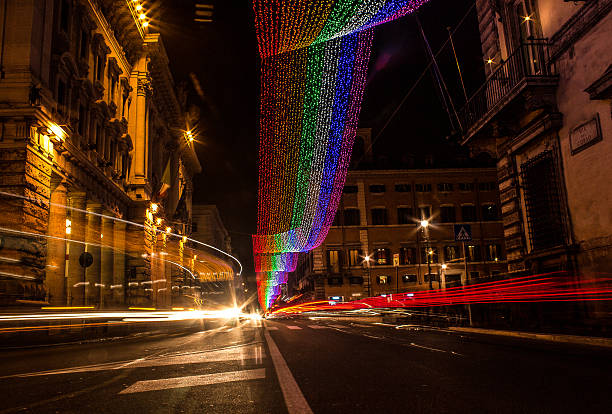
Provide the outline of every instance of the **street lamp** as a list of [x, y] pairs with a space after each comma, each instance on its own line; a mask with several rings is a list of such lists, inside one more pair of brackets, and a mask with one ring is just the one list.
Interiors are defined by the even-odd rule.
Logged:
[[431, 257], [434, 251], [430, 247], [429, 237], [426, 231], [429, 225], [429, 221], [426, 219], [422, 219], [420, 222], [421, 229], [423, 232], [423, 236], [426, 242], [427, 263], [428, 267], [428, 273], [427, 273], [429, 280], [430, 289], [433, 289], [433, 285], [431, 275]]
[[368, 270], [368, 297], [371, 297], [371, 268], [370, 263], [371, 257], [370, 255], [366, 255], [364, 258], [364, 260], [367, 264]]

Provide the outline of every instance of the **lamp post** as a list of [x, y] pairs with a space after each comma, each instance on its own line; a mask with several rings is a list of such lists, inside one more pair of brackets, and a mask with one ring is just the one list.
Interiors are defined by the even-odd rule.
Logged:
[[430, 289], [433, 289], [433, 285], [431, 275], [431, 257], [434, 251], [430, 247], [430, 243], [427, 231], [429, 225], [429, 221], [425, 219], [420, 221], [421, 230], [423, 231], [423, 236], [426, 242], [426, 252], [428, 269], [428, 273], [427, 273], [429, 281]]
[[366, 264], [367, 262], [368, 272], [368, 297], [370, 297], [372, 296], [371, 277], [371, 256], [369, 255], [368, 254], [365, 258]]
[[439, 282], [440, 286], [441, 289], [445, 289], [446, 287], [445, 273], [448, 267], [447, 264], [442, 264], [441, 267], [440, 278]]

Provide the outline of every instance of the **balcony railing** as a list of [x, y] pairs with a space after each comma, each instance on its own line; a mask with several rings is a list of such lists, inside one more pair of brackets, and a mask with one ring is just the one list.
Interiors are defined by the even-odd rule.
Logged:
[[556, 80], [556, 70], [549, 60], [548, 41], [544, 39], [536, 39], [522, 44], [494, 71], [460, 111], [459, 116], [465, 139], [469, 139], [473, 135], [495, 115], [504, 105], [516, 96], [530, 83], [538, 83]]

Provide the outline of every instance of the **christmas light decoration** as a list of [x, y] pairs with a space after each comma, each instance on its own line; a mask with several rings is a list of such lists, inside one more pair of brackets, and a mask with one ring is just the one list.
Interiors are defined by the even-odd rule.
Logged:
[[280, 280], [285, 280], [287, 273], [296, 270], [298, 253], [312, 250], [323, 242], [334, 219], [343, 188], [358, 123], [372, 41], [373, 27], [412, 12], [428, 0], [254, 0], [255, 23], [261, 60], [261, 76], [258, 222], [253, 244], [260, 302], [265, 309], [278, 297]]

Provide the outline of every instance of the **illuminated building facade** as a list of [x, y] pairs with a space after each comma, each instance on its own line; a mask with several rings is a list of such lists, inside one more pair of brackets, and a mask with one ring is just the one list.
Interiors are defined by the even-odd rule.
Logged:
[[[507, 272], [503, 239], [503, 226], [499, 216], [499, 194], [497, 189], [495, 168], [432, 168], [399, 170], [349, 170], [337, 216], [324, 243], [300, 259], [297, 270], [290, 279], [294, 291], [303, 292], [317, 299], [337, 299], [347, 301], [384, 294], [453, 287], [490, 280], [495, 275]], [[471, 228], [473, 241], [466, 243], [467, 262], [467, 277], [462, 243], [455, 240], [454, 228], [456, 224], [467, 225]], [[427, 229], [420, 223], [427, 219]]]
[[[4, 305], [24, 301], [41, 301], [56, 304], [104, 306], [110, 304], [149, 304], [165, 306], [170, 304], [171, 282], [175, 268], [154, 258], [162, 238], [155, 230], [170, 225], [173, 233], [186, 234], [191, 217], [192, 176], [202, 170], [192, 145], [185, 135], [184, 111], [176, 93], [161, 36], [151, 30], [154, 23], [145, 4], [134, 0], [43, 0], [37, 1], [3, 0], [0, 6], [1, 39], [0, 116], [0, 226], [5, 229], [0, 235], [0, 300]], [[93, 260], [91, 266], [84, 268], [79, 260], [87, 251]], [[139, 224], [135, 226], [112, 218], [118, 218]]]
[[612, 73], [609, 42], [612, 37], [612, 0], [578, 1], [532, 0], [476, 0], [487, 81], [471, 98], [460, 114], [464, 130], [463, 143], [478, 151], [487, 151], [497, 159], [502, 214], [509, 270], [518, 273], [540, 273], [558, 270], [576, 271], [583, 279], [612, 272], [612, 194], [609, 190], [612, 174], [610, 167], [612, 148], [612, 119], [611, 115]]

